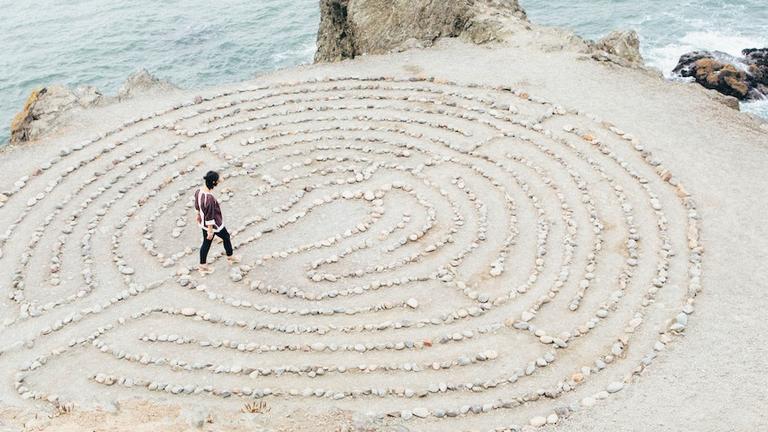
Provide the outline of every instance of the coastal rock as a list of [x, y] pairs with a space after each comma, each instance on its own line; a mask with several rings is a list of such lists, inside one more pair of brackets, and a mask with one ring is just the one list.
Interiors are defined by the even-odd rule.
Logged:
[[32, 91], [23, 108], [13, 119], [11, 125], [11, 144], [15, 144], [33, 140], [57, 126], [63, 113], [79, 108], [85, 108], [99, 104], [103, 99], [100, 93], [92, 87], [83, 87], [73, 90], [61, 85], [53, 85]]
[[177, 89], [177, 87], [168, 81], [162, 80], [153, 75], [143, 68], [129, 75], [129, 76], [118, 91], [118, 99], [123, 100], [139, 94], [144, 94], [156, 92], [165, 92]]
[[68, 115], [79, 110], [99, 106], [104, 106], [119, 100], [124, 100], [140, 94], [146, 94], [169, 91], [178, 88], [172, 84], [154, 77], [144, 68], [130, 75], [120, 89], [116, 97], [105, 96], [96, 88], [92, 86], [80, 86], [74, 89], [61, 85], [53, 85], [33, 90], [24, 105], [21, 111], [15, 115], [12, 121], [10, 143], [17, 144], [35, 140], [59, 127], [67, 122]]
[[740, 100], [759, 100], [768, 96], [768, 48], [761, 49], [746, 49], [742, 51], [744, 57], [739, 58], [720, 51], [694, 51], [682, 55], [673, 71], [678, 76], [691, 78], [704, 87], [714, 90], [725, 95], [734, 97]]
[[758, 93], [752, 95], [752, 99], [762, 99], [768, 96], [768, 48], [756, 49], [757, 48], [743, 49], [742, 51], [748, 70], [748, 74], [754, 84], [754, 89]]
[[348, 12], [349, 0], [320, 0], [320, 10], [321, 18], [318, 31], [317, 46], [317, 50], [315, 56], [315, 62], [340, 60], [346, 58], [354, 58], [356, 53], [354, 35]]
[[695, 81], [707, 88], [714, 89], [721, 93], [741, 99], [745, 99], [749, 91], [749, 86], [747, 82], [747, 75], [745, 71], [737, 69], [733, 58], [724, 53], [718, 53], [716, 57], [707, 51], [701, 51], [684, 54], [672, 72], [684, 77], [693, 77]]
[[501, 38], [504, 19], [526, 19], [525, 13], [516, 0], [475, 0], [436, 2], [424, 0], [390, 2], [382, 0], [320, 0], [321, 18], [318, 34], [315, 62], [331, 62], [366, 54], [379, 54], [410, 47], [430, 46], [441, 37], [462, 37], [474, 43], [484, 43]]
[[83, 108], [87, 108], [98, 105], [108, 100], [96, 87], [90, 86], [79, 86], [72, 92], [77, 99], [78, 104]]
[[601, 60], [607, 60], [623, 65], [638, 66], [643, 65], [643, 59], [640, 52], [640, 43], [638, 35], [633, 29], [628, 31], [613, 31], [593, 44], [593, 50], [597, 51], [592, 57]]

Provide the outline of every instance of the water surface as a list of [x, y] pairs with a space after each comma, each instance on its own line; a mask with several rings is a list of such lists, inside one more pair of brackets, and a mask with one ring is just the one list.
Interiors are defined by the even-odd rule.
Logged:
[[[0, 0], [0, 44], [3, 48], [0, 57], [0, 143], [7, 142], [11, 117], [21, 108], [31, 89], [54, 83], [95, 86], [106, 94], [114, 94], [128, 75], [141, 67], [182, 87], [199, 88], [249, 79], [259, 73], [312, 61], [319, 18], [318, 0], [220, 0], [215, 2], [199, 0], [171, 0], [159, 1], [36, 0], [22, 1]], [[716, 49], [738, 55], [742, 48], [768, 46], [768, 0], [584, 0], [520, 0], [533, 22], [566, 27], [585, 37], [596, 39], [615, 29], [635, 29], [640, 35], [642, 53], [647, 63], [669, 73], [682, 53], [696, 49]], [[768, 117], [767, 102], [743, 104], [743, 109]]]

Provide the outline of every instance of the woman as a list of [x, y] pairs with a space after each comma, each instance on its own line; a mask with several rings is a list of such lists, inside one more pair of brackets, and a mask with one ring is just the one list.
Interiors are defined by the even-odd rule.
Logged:
[[203, 235], [203, 243], [200, 249], [200, 264], [197, 270], [203, 275], [209, 274], [214, 271], [206, 263], [208, 254], [214, 235], [218, 235], [223, 241], [225, 250], [229, 263], [232, 264], [239, 262], [239, 258], [233, 255], [233, 249], [231, 243], [230, 236], [223, 224], [223, 219], [221, 209], [219, 204], [212, 192], [215, 187], [219, 184], [220, 180], [219, 174], [214, 171], [209, 171], [204, 178], [205, 184], [195, 192], [194, 196], [195, 202], [194, 206], [197, 211], [196, 219], [198, 224], [202, 229]]

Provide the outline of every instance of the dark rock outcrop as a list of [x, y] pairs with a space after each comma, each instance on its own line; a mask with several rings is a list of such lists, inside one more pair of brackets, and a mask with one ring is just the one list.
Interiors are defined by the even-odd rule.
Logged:
[[168, 82], [159, 79], [153, 76], [144, 68], [130, 75], [119, 91], [116, 97], [104, 96], [97, 88], [90, 86], [83, 86], [73, 89], [60, 85], [53, 85], [33, 90], [25, 103], [24, 108], [12, 119], [10, 143], [17, 144], [34, 140], [58, 127], [65, 122], [67, 115], [78, 110], [99, 106], [106, 105], [118, 100], [123, 100], [139, 94], [168, 91], [177, 88]]
[[755, 87], [758, 92], [763, 98], [768, 97], [768, 48], [763, 48], [761, 49], [746, 49], [742, 51], [745, 61], [748, 66], [748, 73], [752, 78], [755, 83]]
[[765, 99], [768, 95], [768, 48], [761, 49], [746, 49], [741, 52], [745, 55], [741, 58], [717, 51], [696, 51], [683, 54], [672, 73], [682, 77], [690, 77], [705, 87], [736, 98], [742, 100], [750, 100]]
[[516, 0], [372, 0], [320, 0], [321, 18], [318, 34], [315, 62], [336, 61], [365, 54], [377, 54], [410, 47], [429, 46], [441, 37], [462, 37], [475, 43], [483, 43], [500, 39], [504, 20], [509, 18], [526, 19], [525, 13]]

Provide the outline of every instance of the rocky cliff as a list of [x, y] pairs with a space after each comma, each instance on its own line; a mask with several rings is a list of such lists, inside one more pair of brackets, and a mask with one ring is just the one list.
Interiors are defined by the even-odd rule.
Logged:
[[516, 0], [452, 0], [446, 1], [422, 0], [418, 1], [400, 0], [320, 0], [321, 19], [317, 40], [316, 62], [336, 61], [365, 54], [375, 54], [419, 46], [429, 46], [441, 37], [462, 37], [477, 44], [499, 39], [503, 21], [510, 18], [526, 19], [525, 13]]
[[[396, 1], [374, 0], [320, 0], [321, 18], [317, 39], [315, 62], [332, 62], [367, 54], [376, 54], [430, 46], [439, 39], [445, 37], [458, 37], [470, 42], [481, 44], [493, 41], [508, 40], [507, 36], [514, 32], [515, 24], [523, 23], [526, 29], [530, 29], [526, 13], [516, 0], [452, 0], [440, 1], [428, 0]], [[640, 39], [634, 30], [612, 32], [597, 41], [588, 41], [572, 34], [573, 44], [595, 60], [613, 63], [628, 67], [643, 67], [643, 59], [640, 53]]]

